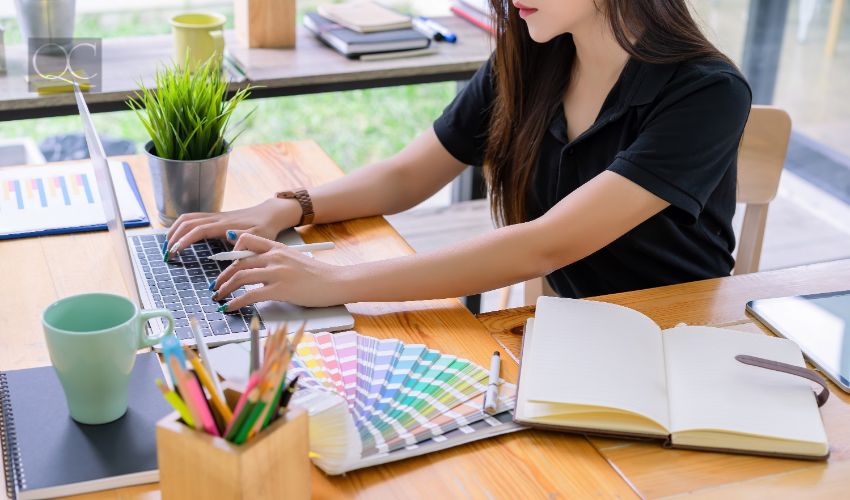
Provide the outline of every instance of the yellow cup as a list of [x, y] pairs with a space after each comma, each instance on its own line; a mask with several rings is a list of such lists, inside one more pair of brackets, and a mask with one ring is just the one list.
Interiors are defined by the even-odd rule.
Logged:
[[[174, 37], [174, 58], [179, 67], [193, 71], [212, 57], [219, 65], [222, 59], [224, 48], [223, 28], [225, 23], [225, 16], [215, 13], [184, 13], [173, 16], [170, 20]], [[188, 57], [188, 68], [185, 67]]]

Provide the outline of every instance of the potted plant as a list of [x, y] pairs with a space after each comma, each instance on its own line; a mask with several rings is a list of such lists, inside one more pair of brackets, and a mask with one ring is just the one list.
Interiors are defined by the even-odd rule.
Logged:
[[251, 85], [239, 90], [227, 100], [227, 81], [223, 78], [220, 66], [211, 59], [193, 72], [184, 71], [175, 66], [169, 66], [157, 71], [155, 78], [156, 88], [153, 92], [140, 84], [140, 90], [127, 103], [134, 111], [151, 138], [144, 148], [151, 171], [155, 197], [160, 220], [164, 225], [171, 225], [180, 214], [190, 212], [220, 212], [223, 199], [229, 154], [233, 143], [241, 131], [225, 139], [235, 108], [250, 95]]

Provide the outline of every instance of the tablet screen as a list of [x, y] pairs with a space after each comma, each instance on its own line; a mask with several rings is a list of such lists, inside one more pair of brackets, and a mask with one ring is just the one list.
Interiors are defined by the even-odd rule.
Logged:
[[815, 364], [844, 386], [850, 386], [850, 291], [836, 292], [752, 301], [747, 307], [774, 332], [797, 343], [805, 355]]

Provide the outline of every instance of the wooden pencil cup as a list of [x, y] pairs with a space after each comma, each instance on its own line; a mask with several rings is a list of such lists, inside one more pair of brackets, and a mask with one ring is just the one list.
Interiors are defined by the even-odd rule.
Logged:
[[253, 439], [242, 445], [236, 445], [225, 440], [194, 430], [183, 423], [176, 412], [160, 420], [156, 431], [161, 493], [164, 499], [202, 498], [233, 499], [309, 499], [311, 492], [311, 469], [309, 455], [308, 415], [303, 409], [290, 409], [285, 416], [276, 420]]
[[294, 48], [296, 43], [296, 0], [234, 0], [234, 13], [235, 31], [237, 39], [240, 43], [250, 48]]

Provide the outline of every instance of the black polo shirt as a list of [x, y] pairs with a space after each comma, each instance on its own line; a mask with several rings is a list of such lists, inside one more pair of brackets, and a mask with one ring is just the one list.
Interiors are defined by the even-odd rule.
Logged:
[[[734, 67], [721, 61], [703, 60], [664, 65], [648, 64], [631, 58], [607, 97], [593, 126], [569, 143], [563, 106], [556, 114], [542, 142], [528, 197], [529, 220], [539, 217], [574, 190], [605, 170], [613, 171], [670, 203], [669, 207], [590, 256], [549, 274], [548, 281], [560, 296], [578, 298], [730, 275], [734, 261], [731, 253], [736, 245], [731, 223], [735, 211], [737, 150], [752, 100], [748, 84]], [[471, 165], [482, 165], [494, 87], [488, 61], [434, 123], [434, 129], [441, 143], [456, 159]]]

